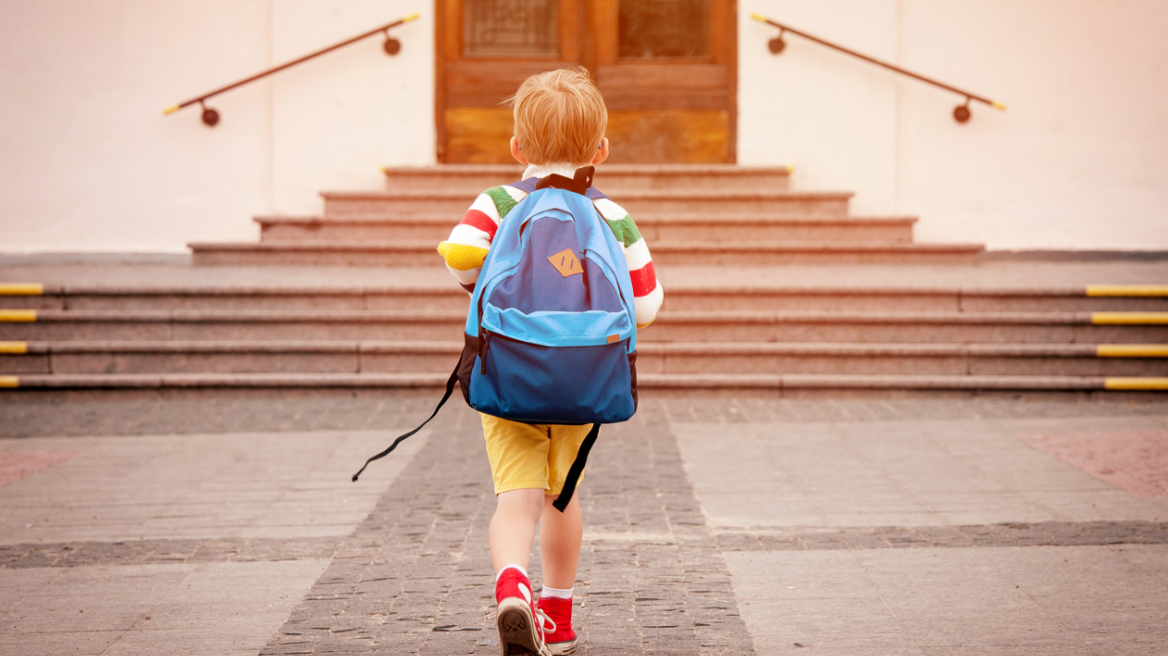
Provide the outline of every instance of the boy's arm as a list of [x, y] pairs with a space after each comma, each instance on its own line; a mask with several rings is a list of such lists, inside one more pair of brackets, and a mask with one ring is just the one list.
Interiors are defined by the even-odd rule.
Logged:
[[461, 222], [454, 227], [448, 239], [438, 245], [438, 252], [444, 257], [447, 267], [465, 290], [472, 292], [491, 243], [501, 221], [526, 194], [522, 191], [508, 186], [490, 188], [479, 195], [469, 209]]
[[663, 289], [656, 277], [650, 253], [646, 243], [630, 215], [616, 203], [606, 197], [594, 201], [596, 208], [612, 229], [617, 239], [621, 242], [632, 282], [638, 328], [643, 328], [649, 325], [655, 318], [663, 300]]

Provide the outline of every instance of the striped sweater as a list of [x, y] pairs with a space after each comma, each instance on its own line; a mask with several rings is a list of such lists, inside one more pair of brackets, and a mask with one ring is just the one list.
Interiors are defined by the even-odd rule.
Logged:
[[[448, 239], [438, 246], [438, 251], [444, 258], [448, 268], [461, 285], [469, 291], [473, 289], [493, 238], [501, 222], [515, 206], [528, 195], [522, 190], [506, 185], [486, 190], [478, 196], [463, 219], [452, 231]], [[638, 328], [648, 326], [655, 318], [663, 299], [663, 290], [656, 277], [649, 250], [633, 220], [624, 209], [610, 199], [594, 200], [595, 207], [622, 245], [633, 288]], [[575, 169], [569, 165], [531, 166], [524, 171], [523, 179], [546, 176], [555, 173], [571, 178]]]

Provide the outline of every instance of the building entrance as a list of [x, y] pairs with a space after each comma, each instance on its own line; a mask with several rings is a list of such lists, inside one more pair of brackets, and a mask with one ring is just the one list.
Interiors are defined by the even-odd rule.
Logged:
[[583, 65], [591, 72], [607, 102], [613, 163], [715, 163], [736, 161], [736, 0], [437, 0], [436, 116], [438, 161], [448, 163], [505, 163], [511, 161], [506, 144], [512, 133], [512, 111], [501, 104], [527, 76], [569, 63]]

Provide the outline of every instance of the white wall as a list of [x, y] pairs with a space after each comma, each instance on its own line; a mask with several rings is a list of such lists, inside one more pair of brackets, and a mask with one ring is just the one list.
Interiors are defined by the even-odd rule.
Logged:
[[384, 53], [381, 36], [374, 36], [273, 77], [272, 128], [273, 212], [284, 214], [320, 214], [320, 190], [378, 189], [385, 185], [380, 166], [433, 164], [435, 160], [434, 91], [434, 18], [431, 0], [275, 0], [273, 60], [281, 63], [418, 11], [423, 17], [394, 29], [390, 34], [402, 42], [402, 52], [391, 58]]
[[[380, 182], [380, 165], [433, 163], [433, 0], [166, 0], [8, 0], [0, 3], [0, 251], [184, 251], [188, 240], [255, 240], [253, 215], [277, 213], [308, 214], [320, 212], [319, 189], [367, 188]], [[197, 106], [164, 118], [163, 108], [416, 11], [423, 17], [393, 30], [404, 46], [397, 58], [383, 55], [379, 36], [210, 100], [223, 118], [214, 130], [202, 126]]]
[[[920, 241], [969, 241], [986, 243], [993, 248], [1168, 249], [1168, 86], [1164, 85], [1168, 68], [1168, 2], [1153, 0], [759, 0], [740, 5], [740, 163], [788, 163], [796, 166], [794, 181], [797, 188], [856, 190], [855, 213], [920, 215], [917, 234]], [[950, 116], [960, 97], [887, 72], [790, 35], [785, 53], [772, 57], [765, 44], [778, 30], [747, 18], [753, 11], [1009, 105], [1006, 114], [974, 102], [972, 121], [960, 126]]]

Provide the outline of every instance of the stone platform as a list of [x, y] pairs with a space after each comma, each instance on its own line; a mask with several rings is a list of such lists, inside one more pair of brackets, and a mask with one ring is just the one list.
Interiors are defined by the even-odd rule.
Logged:
[[[1168, 403], [1158, 397], [1128, 402], [1053, 399], [647, 399], [633, 421], [604, 428], [580, 491], [586, 520], [584, 552], [576, 589], [582, 654], [1157, 654], [1168, 637], [1162, 620], [1168, 607]], [[494, 503], [476, 415], [454, 403], [429, 427], [353, 484], [347, 478], [371, 452], [427, 415], [434, 398], [370, 392], [290, 391], [267, 397], [136, 401], [0, 401], [0, 654], [497, 654], [485, 529]]]

